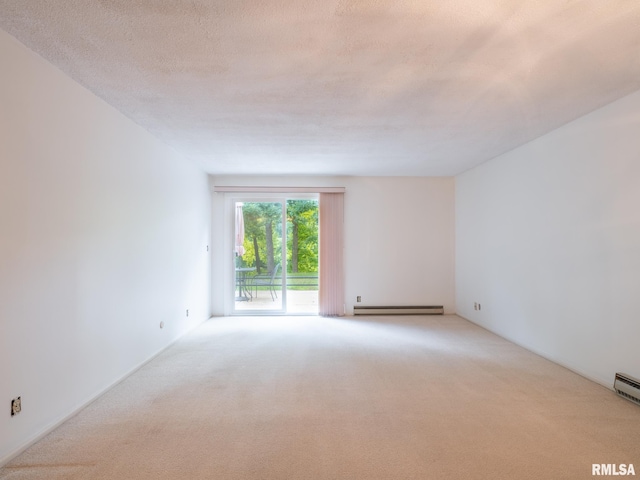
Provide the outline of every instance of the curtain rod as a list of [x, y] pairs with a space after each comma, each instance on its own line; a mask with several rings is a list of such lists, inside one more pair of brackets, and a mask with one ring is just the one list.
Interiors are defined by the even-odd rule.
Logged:
[[286, 187], [258, 186], [213, 186], [213, 192], [226, 192], [249, 193], [343, 193], [346, 191], [345, 187]]

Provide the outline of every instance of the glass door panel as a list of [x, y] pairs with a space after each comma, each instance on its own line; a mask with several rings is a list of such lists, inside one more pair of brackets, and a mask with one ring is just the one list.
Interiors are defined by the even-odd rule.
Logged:
[[286, 287], [287, 291], [287, 313], [296, 314], [318, 314], [318, 202], [317, 198], [297, 198], [295, 199], [287, 199], [287, 266], [288, 266]]
[[282, 313], [286, 311], [286, 280], [286, 241], [283, 243], [283, 234], [286, 230], [285, 203], [279, 200], [259, 201], [234, 201], [234, 263], [235, 269], [234, 314]]

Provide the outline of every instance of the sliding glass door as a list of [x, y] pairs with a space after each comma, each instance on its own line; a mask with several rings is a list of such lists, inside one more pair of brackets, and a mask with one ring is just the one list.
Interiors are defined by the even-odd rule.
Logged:
[[286, 291], [283, 287], [286, 283], [286, 241], [283, 243], [283, 234], [286, 230], [285, 202], [280, 200], [249, 200], [245, 201], [236, 201], [234, 205], [234, 248], [235, 286], [234, 313], [286, 313]]
[[233, 296], [233, 314], [282, 314], [286, 313], [313, 314], [318, 312], [318, 203], [316, 198], [254, 198], [247, 196], [233, 200], [233, 266]]

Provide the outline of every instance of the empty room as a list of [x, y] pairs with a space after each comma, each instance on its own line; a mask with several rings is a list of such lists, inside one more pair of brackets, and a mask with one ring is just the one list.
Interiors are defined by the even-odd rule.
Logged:
[[640, 7], [638, 1], [478, 1], [302, 0], [297, 2], [198, 0], [0, 0], [0, 479], [566, 479], [640, 475], [640, 323], [636, 307], [640, 286]]

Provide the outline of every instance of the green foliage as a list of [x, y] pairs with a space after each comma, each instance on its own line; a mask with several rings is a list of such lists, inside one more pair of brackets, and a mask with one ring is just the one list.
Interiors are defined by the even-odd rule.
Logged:
[[[244, 254], [239, 261], [239, 266], [254, 266], [261, 270], [267, 270], [270, 266], [281, 262], [281, 248], [282, 236], [281, 209], [279, 204], [275, 203], [253, 202], [245, 202], [243, 208], [245, 229]], [[288, 273], [292, 272], [293, 256], [294, 249], [297, 249], [297, 271], [303, 273], [318, 273], [318, 202], [314, 200], [287, 200], [287, 257]], [[268, 248], [269, 241], [266, 235], [270, 227], [272, 232], [272, 249]], [[256, 244], [258, 249], [256, 253]]]
[[[288, 272], [293, 272], [296, 266], [293, 258], [295, 250], [297, 249], [297, 272], [314, 273], [318, 272], [318, 202], [315, 200], [287, 200], [287, 240]], [[297, 239], [294, 233], [294, 229], [297, 229]]]
[[[261, 271], [281, 262], [281, 244], [282, 232], [280, 203], [246, 202], [243, 207], [245, 231], [245, 239], [244, 244], [245, 252], [241, 259], [244, 266], [255, 266]], [[271, 238], [267, 239], [267, 232], [271, 231]], [[258, 247], [258, 253], [255, 248], [256, 243]]]

